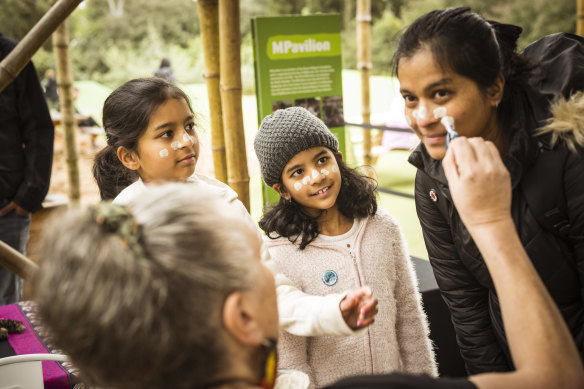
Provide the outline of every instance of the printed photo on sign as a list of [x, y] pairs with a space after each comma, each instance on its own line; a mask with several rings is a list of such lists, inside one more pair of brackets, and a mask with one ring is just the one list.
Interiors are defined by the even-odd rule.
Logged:
[[288, 108], [292, 106], [292, 101], [290, 100], [278, 100], [272, 102], [272, 112], [274, 112], [280, 109], [283, 109]]
[[323, 98], [323, 120], [328, 127], [338, 127], [344, 125], [343, 104], [342, 96], [328, 96]]
[[306, 109], [314, 115], [319, 118], [321, 118], [320, 107], [320, 100], [317, 98], [306, 98], [302, 99], [297, 99], [294, 101], [294, 105], [302, 107]]

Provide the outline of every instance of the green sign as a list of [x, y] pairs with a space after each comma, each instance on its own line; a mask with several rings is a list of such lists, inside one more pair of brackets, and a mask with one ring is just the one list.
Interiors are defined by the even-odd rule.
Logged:
[[[345, 137], [342, 92], [342, 74], [340, 16], [336, 13], [304, 16], [262, 17], [251, 19], [254, 53], [254, 63], [258, 116], [259, 123], [268, 115], [279, 109], [295, 106], [302, 106], [323, 120], [339, 141], [340, 152], [345, 152]], [[280, 197], [275, 191], [263, 185], [264, 202], [276, 203]]]

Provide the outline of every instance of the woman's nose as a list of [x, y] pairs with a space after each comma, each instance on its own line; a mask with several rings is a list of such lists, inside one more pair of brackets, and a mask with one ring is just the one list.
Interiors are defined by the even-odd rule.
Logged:
[[412, 117], [416, 124], [420, 127], [426, 127], [438, 120], [426, 104], [422, 103], [419, 107], [412, 112]]

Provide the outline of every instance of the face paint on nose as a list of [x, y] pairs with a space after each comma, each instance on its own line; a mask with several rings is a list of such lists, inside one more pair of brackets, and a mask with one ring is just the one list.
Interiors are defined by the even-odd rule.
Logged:
[[305, 185], [306, 185], [310, 182], [311, 178], [310, 176], [306, 176], [302, 179], [302, 183]]
[[182, 143], [178, 141], [176, 141], [171, 143], [171, 148], [175, 151], [183, 147]]
[[426, 106], [422, 104], [423, 105], [420, 105], [419, 109], [415, 110], [412, 112], [412, 116], [418, 121], [421, 120], [426, 119], [427, 115], [427, 110]]
[[190, 141], [193, 146], [195, 143], [195, 138], [186, 133], [184, 133], [183, 136], [183, 143], [186, 145]]
[[302, 188], [303, 184], [302, 186], [302, 183], [298, 182], [297, 181], [294, 185], [295, 190], [298, 191]]
[[160, 158], [164, 158], [168, 157], [169, 154], [168, 149], [164, 148], [159, 151], [159, 154]]
[[323, 168], [320, 172], [325, 176], [329, 175], [329, 171], [328, 170]]
[[313, 169], [312, 172], [312, 178], [314, 179], [318, 177], [319, 176], [319, 172], [318, 171]]
[[446, 107], [439, 107], [435, 109], [434, 108], [433, 114], [435, 119], [439, 119], [446, 116], [447, 112], [447, 111]]

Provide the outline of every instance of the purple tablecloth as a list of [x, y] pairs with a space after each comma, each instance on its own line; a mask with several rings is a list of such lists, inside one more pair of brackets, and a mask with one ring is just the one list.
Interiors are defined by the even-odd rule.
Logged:
[[[40, 326], [36, 317], [34, 303], [29, 301], [10, 305], [0, 306], [0, 318], [17, 320], [23, 323], [26, 329], [23, 333], [17, 334], [8, 334], [8, 340], [9, 344], [14, 350], [16, 355], [58, 353], [60, 352], [47, 345], [42, 334], [42, 326]], [[45, 389], [68, 389], [73, 387], [71, 383], [71, 374], [77, 371], [68, 363], [62, 363], [55, 361], [43, 361], [42, 365], [45, 387]]]

